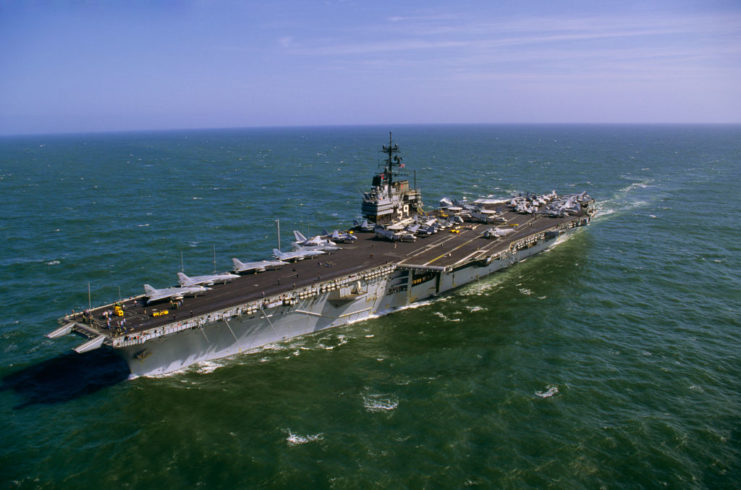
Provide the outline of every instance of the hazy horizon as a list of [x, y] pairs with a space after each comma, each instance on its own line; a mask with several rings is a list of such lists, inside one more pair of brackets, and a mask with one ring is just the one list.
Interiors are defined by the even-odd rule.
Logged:
[[130, 129], [90, 130], [62, 132], [37, 132], [0, 134], [0, 138], [58, 136], [112, 135], [170, 133], [204, 132], [262, 130], [273, 130], [330, 129], [335, 128], [339, 129], [380, 128], [386, 133], [390, 131], [396, 132], [406, 127], [422, 127], [426, 126], [435, 127], [497, 126], [508, 127], [546, 127], [550, 126], [557, 127], [569, 126], [580, 127], [629, 127], [685, 127], [740, 126], [741, 122], [718, 123], [712, 122], [684, 122], [674, 123], [654, 122], [642, 123], [622, 122], [618, 123], [570, 122], [565, 123], [555, 122], [534, 122], [512, 123], [501, 122], [489, 123], [384, 123], [362, 124], [332, 124], [298, 125], [251, 126], [217, 127], [150, 128]]

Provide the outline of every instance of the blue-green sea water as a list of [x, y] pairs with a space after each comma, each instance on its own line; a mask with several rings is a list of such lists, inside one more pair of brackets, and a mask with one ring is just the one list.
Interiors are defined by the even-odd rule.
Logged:
[[[272, 129], [13, 137], [0, 138], [0, 377], [0, 483], [3, 488], [525, 488], [737, 488], [741, 479], [741, 197], [741, 126], [424, 126]], [[45, 339], [60, 315], [87, 306], [89, 283], [93, 305], [140, 293], [143, 282], [171, 286], [180, 267], [195, 274], [229, 269], [231, 257], [265, 259], [275, 244], [275, 220], [279, 218], [285, 245], [293, 228], [309, 233], [348, 226], [360, 210], [360, 192], [368, 187], [391, 128], [429, 207], [443, 197], [505, 196], [513, 192], [587, 191], [598, 200], [599, 214], [590, 225], [554, 249], [429, 304], [373, 320], [276, 345], [256, 353], [202, 364], [166, 377], [129, 379], [117, 358], [102, 350], [85, 357], [69, 353], [81, 338]]]

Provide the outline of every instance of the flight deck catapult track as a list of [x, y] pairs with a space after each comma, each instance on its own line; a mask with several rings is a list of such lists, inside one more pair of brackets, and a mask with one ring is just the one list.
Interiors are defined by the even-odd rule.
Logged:
[[[262, 346], [294, 337], [383, 315], [406, 307], [415, 302], [439, 295], [498, 271], [554, 245], [559, 237], [589, 223], [594, 201], [583, 195], [568, 213], [517, 212], [515, 204], [502, 201], [481, 205], [486, 215], [506, 224], [507, 234], [493, 236], [489, 223], [463, 222], [466, 210], [457, 211], [458, 205], [421, 216], [421, 195], [415, 190], [411, 193], [407, 181], [381, 178], [377, 175], [371, 192], [364, 195], [363, 210], [368, 199], [393, 200], [392, 219], [384, 216], [377, 225], [395, 226], [410, 220], [439, 220], [445, 228], [410, 242], [382, 240], [372, 233], [356, 233], [357, 239], [338, 250], [262, 272], [244, 275], [227, 283], [214, 285], [203, 293], [167, 304], [148, 304], [144, 295], [63, 317], [58, 329], [48, 335], [53, 338], [69, 333], [77, 333], [89, 339], [74, 350], [83, 352], [106, 346], [122, 353], [134, 375], [162, 374], [184, 368], [193, 363], [256, 350]], [[386, 170], [393, 172], [390, 162], [398, 148], [390, 143]], [[111, 322], [111, 313], [117, 306], [123, 315]], [[414, 212], [405, 212], [404, 203]]]

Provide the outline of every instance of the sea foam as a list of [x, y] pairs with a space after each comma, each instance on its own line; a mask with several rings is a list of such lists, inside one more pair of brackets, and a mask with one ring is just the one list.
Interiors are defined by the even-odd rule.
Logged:
[[382, 394], [368, 394], [363, 396], [363, 404], [365, 409], [369, 412], [373, 413], [382, 412], [386, 412], [394, 410], [399, 406], [398, 398], [392, 395]]
[[288, 434], [286, 441], [289, 446], [296, 446], [306, 444], [312, 442], [323, 440], [324, 437], [322, 433], [303, 435], [293, 433], [290, 429], [285, 429]]
[[546, 391], [537, 391], [536, 390], [535, 395], [541, 398], [548, 398], [553, 396], [559, 393], [559, 390], [557, 386], [553, 385], [548, 385]]

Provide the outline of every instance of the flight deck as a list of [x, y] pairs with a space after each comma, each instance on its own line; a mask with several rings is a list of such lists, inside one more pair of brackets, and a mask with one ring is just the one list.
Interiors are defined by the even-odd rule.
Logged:
[[551, 230], [569, 228], [582, 218], [575, 216], [556, 217], [515, 213], [503, 206], [498, 211], [507, 221], [507, 226], [513, 231], [505, 237], [494, 239], [484, 238], [484, 231], [492, 225], [477, 223], [466, 223], [454, 230], [447, 230], [410, 242], [397, 241], [393, 242], [377, 238], [373, 232], [354, 232], [359, 239], [353, 243], [341, 245], [341, 249], [303, 260], [287, 264], [277, 269], [245, 274], [230, 283], [212, 285], [205, 293], [175, 301], [166, 301], [148, 304], [145, 296], [139, 296], [119, 302], [124, 316], [116, 316], [109, 305], [78, 313], [68, 319], [83, 323], [99, 333], [112, 337], [131, 334], [264, 298], [274, 297], [309, 285], [386, 265], [419, 270], [452, 270], [477, 260], [482, 260], [506, 251], [523, 240]]

